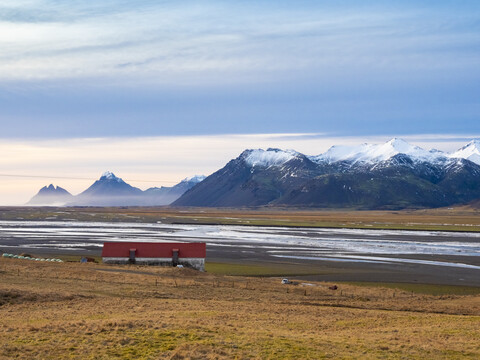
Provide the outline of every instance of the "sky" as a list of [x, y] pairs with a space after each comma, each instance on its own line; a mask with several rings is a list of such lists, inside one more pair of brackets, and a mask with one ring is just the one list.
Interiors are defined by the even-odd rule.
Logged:
[[[135, 185], [142, 188], [172, 184], [187, 176], [199, 173], [208, 175], [246, 148], [290, 148], [313, 155], [326, 151], [333, 144], [384, 142], [395, 136], [404, 138], [417, 145], [451, 151], [480, 135], [480, 1], [378, 1], [268, 1], [264, 0], [235, 2], [201, 1], [106, 0], [102, 1], [2, 0], [0, 4], [0, 205], [24, 204], [42, 186], [51, 182], [79, 193], [104, 171], [111, 170], [126, 179], [143, 180]], [[43, 175], [51, 178], [32, 178], [1, 175]]]

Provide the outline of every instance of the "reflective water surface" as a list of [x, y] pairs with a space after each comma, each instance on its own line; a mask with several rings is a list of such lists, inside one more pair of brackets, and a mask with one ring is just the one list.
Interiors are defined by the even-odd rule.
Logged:
[[233, 257], [272, 258], [345, 262], [392, 263], [419, 264], [480, 270], [480, 234], [454, 232], [335, 229], [296, 228], [205, 225], [171, 225], [167, 224], [47, 221], [0, 221], [0, 250], [8, 251], [50, 253], [85, 253], [100, 254], [103, 242], [108, 241], [190, 242], [195, 241], [207, 242], [208, 253]]

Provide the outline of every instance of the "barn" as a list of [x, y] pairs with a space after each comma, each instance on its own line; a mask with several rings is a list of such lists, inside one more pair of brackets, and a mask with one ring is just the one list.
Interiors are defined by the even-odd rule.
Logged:
[[102, 256], [103, 263], [118, 264], [136, 264], [145, 265], [174, 266], [181, 265], [203, 271], [205, 270], [206, 243], [163, 243], [141, 242], [105, 242], [103, 245]]

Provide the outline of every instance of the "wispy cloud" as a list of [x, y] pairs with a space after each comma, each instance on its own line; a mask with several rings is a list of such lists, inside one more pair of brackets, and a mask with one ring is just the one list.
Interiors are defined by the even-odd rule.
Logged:
[[478, 95], [480, 87], [480, 3], [474, 0], [457, 2], [446, 0], [433, 2], [407, 0], [399, 2], [345, 0], [340, 2], [304, 0], [280, 2], [266, 0], [233, 2], [201, 1], [107, 0], [103, 1], [2, 0], [0, 6], [0, 126], [4, 137], [101, 137], [124, 136], [281, 132], [286, 133], [324, 133], [346, 135], [367, 135], [431, 133], [480, 132]]
[[392, 9], [376, 6], [374, 1], [368, 6], [344, 8], [340, 6], [324, 6], [310, 2], [301, 6], [294, 4], [280, 6], [268, 1], [229, 4], [210, 1], [198, 2], [155, 2], [149, 1], [63, 2], [39, 0], [19, 4], [8, 3], [0, 8], [0, 79], [27, 78], [65, 78], [91, 76], [139, 76], [146, 79], [157, 73], [156, 81], [172, 81], [186, 72], [203, 72], [210, 75], [219, 71], [227, 71], [229, 82], [247, 72], [268, 78], [273, 71], [276, 77], [294, 72], [328, 78], [345, 72], [354, 73], [360, 68], [367, 72], [398, 71], [430, 71], [435, 68], [472, 67], [478, 63], [479, 53], [471, 50], [478, 44], [478, 16], [462, 13], [460, 18], [440, 16], [436, 8], [418, 9], [408, 6]]

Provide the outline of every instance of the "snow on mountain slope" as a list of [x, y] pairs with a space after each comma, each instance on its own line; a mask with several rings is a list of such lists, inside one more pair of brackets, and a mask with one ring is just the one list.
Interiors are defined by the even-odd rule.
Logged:
[[196, 175], [185, 178], [180, 182], [189, 182], [198, 183], [204, 180], [207, 177], [204, 175]]
[[359, 162], [373, 163], [387, 160], [398, 154], [404, 154], [409, 156], [414, 160], [433, 162], [445, 160], [446, 156], [443, 152], [437, 151], [428, 151], [416, 146], [410, 144], [400, 138], [395, 138], [383, 144], [364, 144], [357, 146], [333, 146], [326, 152], [320, 155], [311, 157], [311, 160], [318, 163], [323, 162], [332, 163], [340, 161]]
[[291, 150], [286, 150], [274, 149], [270, 148], [266, 150], [261, 149], [247, 150], [244, 154], [244, 158], [246, 163], [250, 166], [261, 166], [265, 167], [281, 165], [294, 158], [299, 154], [295, 151]]
[[113, 172], [107, 171], [105, 172], [104, 172], [100, 178], [100, 180], [114, 180], [120, 183], [120, 182], [124, 182], [123, 181], [122, 179], [115, 176]]
[[366, 144], [354, 147], [336, 146], [319, 156], [310, 158], [298, 152], [290, 150], [269, 149], [245, 150], [240, 156], [229, 161], [226, 165], [186, 192], [174, 202], [173, 206], [239, 207], [284, 206], [331, 208], [385, 209], [439, 207], [468, 202], [480, 198], [480, 166], [462, 158], [451, 159], [448, 153], [436, 150], [425, 150], [399, 139], [393, 139], [388, 142], [376, 145]]
[[[374, 164], [391, 159], [394, 155], [403, 154], [409, 156], [414, 162], [427, 162], [433, 164], [445, 164], [449, 158], [460, 158], [467, 159], [480, 165], [480, 141], [475, 139], [456, 152], [451, 154], [436, 150], [426, 150], [422, 148], [411, 144], [399, 138], [394, 138], [382, 144], [369, 144], [365, 143], [357, 146], [349, 146], [337, 145], [333, 146], [323, 154], [307, 157], [312, 161], [316, 163], [324, 163], [331, 164], [342, 161], [346, 161], [352, 163], [361, 163]], [[302, 154], [293, 150], [269, 149], [265, 150], [261, 149], [247, 150], [242, 153], [242, 157], [248, 165], [253, 167], [258, 166], [262, 167], [279, 166]]]
[[463, 147], [453, 153], [448, 155], [449, 157], [454, 158], [461, 158], [469, 160], [479, 165], [480, 165], [480, 140], [473, 140], [467, 144]]

